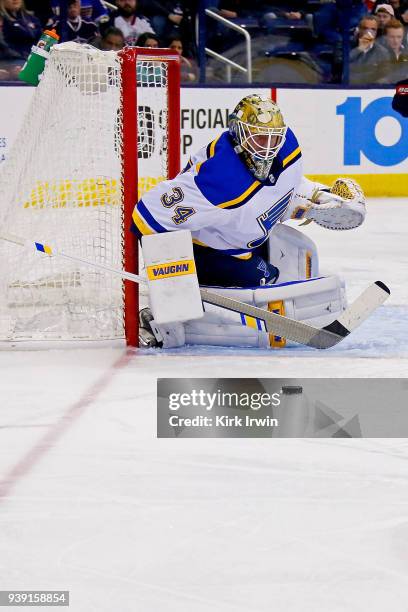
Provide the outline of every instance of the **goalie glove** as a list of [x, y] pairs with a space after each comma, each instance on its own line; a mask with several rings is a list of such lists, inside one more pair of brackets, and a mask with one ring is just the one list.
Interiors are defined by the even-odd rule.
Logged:
[[365, 198], [360, 186], [354, 180], [347, 178], [337, 178], [330, 190], [323, 189], [318, 187], [314, 192], [311, 198], [304, 216], [306, 220], [304, 225], [313, 221], [325, 228], [335, 230], [347, 230], [355, 228], [361, 225], [364, 221], [366, 212], [365, 205]]

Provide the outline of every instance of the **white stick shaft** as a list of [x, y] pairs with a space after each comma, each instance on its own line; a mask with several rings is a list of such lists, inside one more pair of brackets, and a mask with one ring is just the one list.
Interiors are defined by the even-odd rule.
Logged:
[[53, 251], [52, 255], [57, 256], [96, 268], [101, 270], [106, 271], [122, 278], [128, 280], [138, 283], [142, 283], [147, 284], [147, 280], [139, 275], [122, 270], [117, 269], [101, 264], [82, 259], [78, 257], [69, 255], [62, 252], [55, 252]]
[[[55, 256], [78, 262], [78, 263], [106, 271], [125, 279], [138, 283], [143, 283], [147, 284], [147, 280], [139, 275], [107, 266], [102, 264], [83, 259], [75, 256], [69, 255], [61, 251], [57, 251], [53, 249], [52, 254], [47, 256]], [[26, 246], [35, 245], [36, 241], [34, 240], [24, 239], [13, 234], [6, 233], [0, 233], [0, 239], [22, 246]], [[40, 252], [36, 247], [35, 249], [39, 254]]]

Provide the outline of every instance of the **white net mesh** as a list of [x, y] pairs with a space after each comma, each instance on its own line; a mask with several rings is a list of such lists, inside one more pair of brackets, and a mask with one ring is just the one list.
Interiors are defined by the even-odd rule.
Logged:
[[[167, 164], [168, 160], [167, 141], [167, 62], [148, 58], [137, 61], [138, 110], [138, 160], [139, 177], [138, 192], [140, 197], [153, 186], [167, 177]], [[156, 161], [160, 159], [160, 165]]]
[[[1, 168], [0, 179], [0, 233], [9, 233], [50, 245], [59, 251], [118, 269], [122, 268], [122, 187], [121, 170], [122, 148], [121, 76], [120, 61], [114, 52], [103, 52], [70, 42], [54, 47], [22, 128], [8, 160]], [[107, 339], [124, 337], [122, 279], [109, 273], [63, 259], [38, 254], [32, 246], [22, 247], [0, 240], [0, 340]], [[143, 138], [140, 144], [140, 190], [144, 191], [166, 175], [165, 121], [159, 122], [159, 115], [164, 119], [166, 104], [166, 64], [149, 62], [144, 71], [144, 61], [137, 68], [140, 105], [144, 107], [141, 117]]]

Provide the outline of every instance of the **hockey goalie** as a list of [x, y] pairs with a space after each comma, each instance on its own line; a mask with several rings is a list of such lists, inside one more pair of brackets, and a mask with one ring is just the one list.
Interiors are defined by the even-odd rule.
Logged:
[[[200, 286], [217, 287], [217, 292], [247, 303], [320, 327], [332, 322], [346, 307], [344, 282], [337, 276], [320, 277], [317, 249], [313, 241], [299, 230], [283, 223], [292, 218], [307, 223], [314, 222], [330, 230], [347, 230], [361, 226], [365, 217], [365, 199], [360, 187], [350, 179], [338, 178], [331, 188], [305, 179], [302, 172], [302, 153], [294, 133], [286, 124], [278, 105], [266, 96], [250, 95], [240, 100], [229, 119], [229, 129], [191, 157], [183, 171], [172, 180], [164, 181], [144, 195], [133, 210], [133, 230], [138, 237], [186, 229], [191, 232], [196, 270]], [[254, 319], [213, 305], [206, 305], [204, 316], [198, 320], [159, 325], [154, 319], [148, 306], [140, 311], [140, 346], [160, 346], [167, 348], [191, 344], [257, 347], [278, 347], [284, 345], [285, 340], [261, 330]]]

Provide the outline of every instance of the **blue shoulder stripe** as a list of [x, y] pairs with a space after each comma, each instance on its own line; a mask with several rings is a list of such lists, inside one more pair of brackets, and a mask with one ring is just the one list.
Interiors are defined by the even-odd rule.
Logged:
[[217, 141], [210, 143], [207, 151], [210, 157], [202, 163], [197, 174], [194, 178], [196, 185], [205, 198], [215, 206], [223, 208], [236, 208], [243, 205], [260, 189], [265, 185], [259, 181], [256, 181], [244, 163], [236, 153], [228, 132], [224, 132]]
[[283, 169], [287, 169], [288, 167], [294, 163], [302, 156], [301, 152], [300, 147], [296, 147], [298, 148], [296, 149], [284, 159], [283, 158], [282, 163]]
[[286, 169], [301, 157], [301, 150], [298, 142], [292, 130], [288, 128], [286, 133], [286, 137], [285, 142], [283, 146], [279, 152], [277, 157], [282, 169]]
[[280, 150], [277, 156], [283, 160], [295, 150], [299, 147], [298, 141], [292, 130], [289, 127], [286, 132], [286, 136], [284, 144]]

